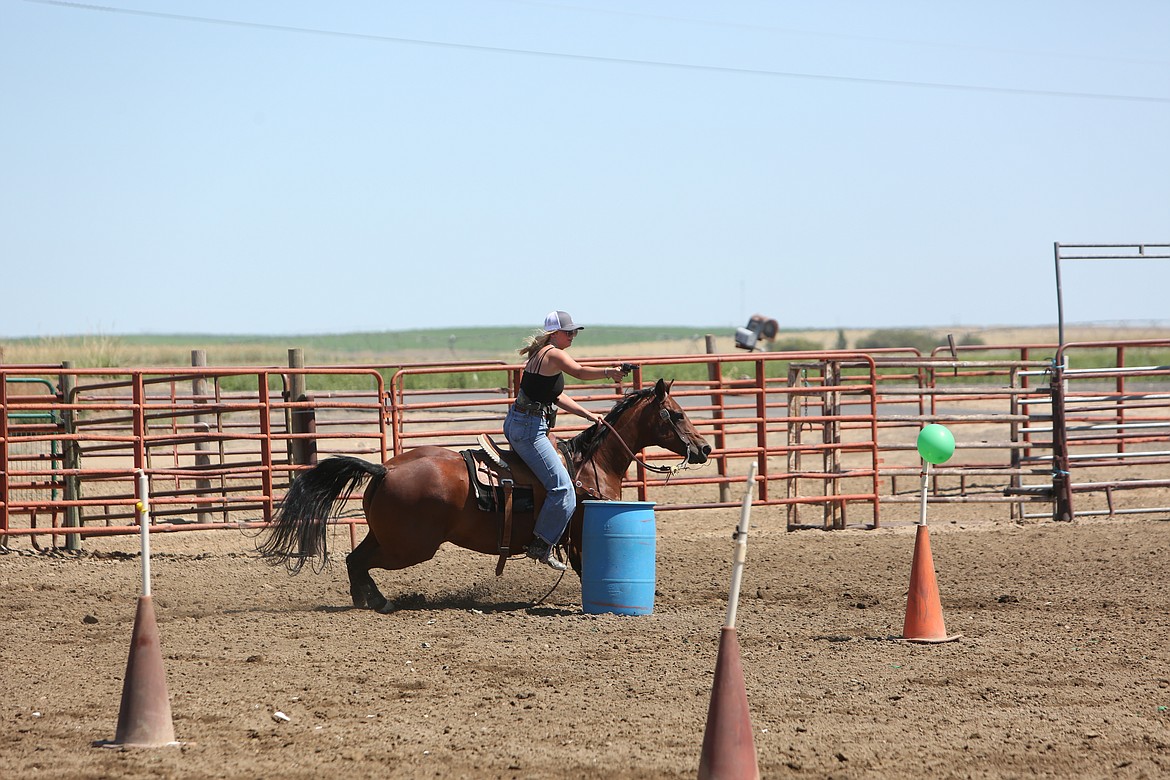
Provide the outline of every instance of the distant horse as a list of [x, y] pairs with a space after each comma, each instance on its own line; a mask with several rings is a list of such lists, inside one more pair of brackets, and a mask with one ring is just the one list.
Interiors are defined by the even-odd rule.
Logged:
[[[353, 606], [387, 612], [394, 610], [369, 575], [370, 568], [401, 569], [430, 560], [445, 541], [483, 554], [499, 554], [504, 512], [479, 509], [466, 462], [461, 454], [442, 447], [422, 446], [397, 456], [380, 465], [347, 456], [329, 458], [298, 476], [289, 490], [260, 549], [261, 554], [295, 573], [309, 560], [327, 561], [326, 532], [330, 515], [339, 512], [350, 495], [367, 478], [371, 481], [364, 493], [363, 506], [368, 534], [346, 558]], [[669, 393], [670, 385], [660, 379], [653, 387], [627, 393], [606, 416], [604, 425], [594, 425], [560, 446], [575, 480], [579, 499], [620, 499], [622, 479], [639, 451], [654, 444], [685, 458], [681, 465], [706, 463], [711, 448]], [[574, 570], [580, 572], [583, 507], [579, 503], [566, 531], [568, 556]], [[511, 535], [521, 546], [532, 539], [535, 517], [531, 511], [515, 514]], [[512, 452], [513, 471], [520, 473], [525, 467]], [[543, 487], [534, 485], [537, 499], [543, 496]], [[652, 470], [670, 471], [674, 469], [650, 466]]]

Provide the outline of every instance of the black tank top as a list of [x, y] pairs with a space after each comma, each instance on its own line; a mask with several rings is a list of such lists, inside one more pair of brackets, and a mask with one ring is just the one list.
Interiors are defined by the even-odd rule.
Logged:
[[525, 370], [522, 375], [520, 387], [528, 398], [536, 402], [551, 404], [561, 395], [564, 389], [564, 378], [563, 373], [559, 372], [553, 375], [542, 375], [537, 372], [547, 353], [547, 349], [534, 364], [535, 371]]

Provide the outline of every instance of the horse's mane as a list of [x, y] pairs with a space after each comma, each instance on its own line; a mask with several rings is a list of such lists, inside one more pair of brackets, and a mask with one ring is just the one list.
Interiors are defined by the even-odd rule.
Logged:
[[[608, 426], [594, 425], [579, 434], [570, 441], [569, 446], [577, 461], [582, 462], [588, 460], [596, 451], [610, 431]], [[655, 392], [655, 387], [651, 386], [640, 390], [633, 390], [625, 394], [605, 416], [606, 421], [612, 424], [627, 410]]]

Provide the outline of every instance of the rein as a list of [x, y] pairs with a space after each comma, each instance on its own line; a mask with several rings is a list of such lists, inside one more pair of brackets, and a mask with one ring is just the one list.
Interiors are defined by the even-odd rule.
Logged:
[[[683, 455], [680, 463], [673, 466], [658, 466], [647, 463], [632, 450], [614, 426], [604, 417], [600, 417], [599, 421], [612, 433], [626, 454], [635, 462], [644, 468], [654, 473], [673, 475], [688, 467], [688, 455]], [[679, 429], [676, 421], [671, 418], [670, 411], [664, 407], [659, 412], [662, 419], [668, 422], [678, 439], [685, 444], [689, 454], [691, 447], [690, 441]], [[575, 487], [584, 493], [596, 499], [611, 500], [598, 492], [585, 487], [580, 479], [574, 479]], [[588, 459], [593, 466], [595, 483], [601, 484], [597, 477], [596, 450]]]

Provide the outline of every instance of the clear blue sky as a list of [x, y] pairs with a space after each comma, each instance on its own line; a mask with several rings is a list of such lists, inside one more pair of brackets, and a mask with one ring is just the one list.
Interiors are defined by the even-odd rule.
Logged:
[[[991, 0], [977, 3], [824, 1], [806, 2], [651, 0], [318, 0], [110, 0], [101, 7], [41, 0], [0, 0], [0, 263], [0, 336], [184, 332], [287, 334], [489, 325], [537, 325], [553, 307], [593, 324], [741, 325], [757, 311], [795, 328], [1055, 324], [1054, 243], [1170, 243], [1170, 6], [1166, 1]], [[1170, 320], [1170, 261], [1068, 264], [1064, 269], [1066, 322]]]

